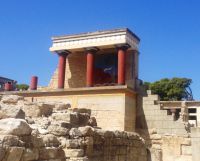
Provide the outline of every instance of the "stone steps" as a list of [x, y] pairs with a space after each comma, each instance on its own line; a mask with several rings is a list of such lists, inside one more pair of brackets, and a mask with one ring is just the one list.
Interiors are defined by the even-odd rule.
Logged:
[[174, 134], [183, 135], [187, 134], [187, 131], [185, 130], [185, 126], [182, 122], [176, 121], [174, 121], [173, 116], [167, 114], [167, 110], [162, 110], [160, 106], [160, 104], [156, 104], [159, 100], [157, 95], [149, 95], [148, 97], [144, 97], [143, 100], [143, 110], [146, 122], [148, 129], [151, 129], [156, 128], [159, 135], [160, 134]]

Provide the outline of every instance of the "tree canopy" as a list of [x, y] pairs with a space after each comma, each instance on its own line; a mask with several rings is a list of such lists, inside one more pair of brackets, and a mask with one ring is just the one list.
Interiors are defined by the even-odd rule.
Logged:
[[151, 82], [144, 82], [144, 85], [146, 89], [150, 89], [151, 90], [153, 94], [157, 94], [159, 95], [161, 100], [167, 101], [172, 100], [193, 100], [192, 89], [191, 91], [190, 85], [192, 82], [192, 80], [187, 78], [174, 78], [170, 79], [166, 78], [155, 82], [149, 83]]
[[30, 85], [24, 84], [17, 84], [16, 87], [18, 90], [28, 90], [29, 86]]

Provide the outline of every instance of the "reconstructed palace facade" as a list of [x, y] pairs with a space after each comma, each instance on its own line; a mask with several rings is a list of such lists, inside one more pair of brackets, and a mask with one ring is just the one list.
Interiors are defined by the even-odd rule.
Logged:
[[[51, 48], [50, 46], [50, 51], [54, 53], [58, 58], [58, 66], [53, 75], [48, 87], [43, 90], [25, 92], [23, 95], [30, 99], [39, 101], [61, 101], [69, 104], [74, 108], [87, 108], [92, 110], [92, 115], [96, 117], [99, 126], [105, 129], [135, 131], [136, 109], [136, 89], [138, 81], [138, 53], [139, 38], [132, 32], [128, 29], [117, 29], [113, 30], [103, 31], [71, 35], [52, 37], [53, 43]], [[112, 128], [108, 123], [109, 121], [112, 125]]]

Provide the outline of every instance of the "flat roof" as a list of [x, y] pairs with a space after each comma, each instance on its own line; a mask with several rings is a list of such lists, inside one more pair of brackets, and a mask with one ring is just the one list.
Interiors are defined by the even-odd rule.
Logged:
[[99, 31], [82, 33], [57, 36], [52, 37], [52, 41], [53, 43], [51, 47], [50, 46], [50, 51], [55, 53], [58, 52], [62, 51], [77, 52], [83, 51], [88, 48], [91, 47], [96, 47], [100, 49], [115, 48], [116, 48], [116, 45], [121, 45], [126, 44], [130, 46], [129, 50], [134, 50], [138, 51], [138, 48], [140, 40], [138, 36], [131, 31], [130, 29], [126, 28], [118, 28], [120, 29], [105, 30], [101, 30]]
[[112, 33], [127, 32], [129, 33], [139, 41], [140, 41], [140, 38], [133, 32], [128, 28], [116, 28], [118, 29], [105, 30], [101, 30], [92, 32], [88, 32], [76, 34], [70, 34], [57, 36], [53, 36], [52, 39], [53, 40], [57, 40], [65, 38], [75, 38], [79, 37], [80, 39], [80, 37], [91, 36], [100, 35], [110, 33], [110, 34]]
[[0, 76], [0, 80], [5, 79], [3, 80], [12, 81], [16, 81], [5, 77]]

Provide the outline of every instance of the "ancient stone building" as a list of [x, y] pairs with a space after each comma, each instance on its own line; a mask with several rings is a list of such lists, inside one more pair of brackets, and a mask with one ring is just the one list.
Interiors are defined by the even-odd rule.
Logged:
[[[151, 91], [144, 91], [138, 76], [138, 48], [140, 40], [133, 32], [128, 29], [117, 29], [113, 30], [101, 31], [71, 35], [57, 36], [52, 38], [52, 45], [49, 50], [55, 54], [55, 58], [58, 58], [58, 64], [48, 86], [37, 89], [37, 79], [35, 76], [31, 84], [31, 90], [27, 91], [5, 92], [0, 93], [2, 96], [0, 103], [0, 138], [5, 144], [0, 145], [0, 161], [8, 161], [14, 155], [19, 154], [17, 161], [34, 161], [38, 160], [55, 161], [73, 160], [86, 161], [194, 161], [198, 161], [200, 157], [200, 138], [199, 121], [200, 123], [199, 110], [200, 102], [196, 101], [188, 101], [170, 102], [160, 101], [158, 95], [151, 94]], [[10, 131], [6, 128], [9, 124], [14, 126]], [[10, 144], [9, 140], [18, 140]], [[18, 130], [24, 127], [27, 130]], [[9, 107], [13, 107], [11, 111]]]
[[7, 78], [3, 77], [0, 77], [0, 91], [2, 91], [7, 90], [5, 91], [15, 90], [17, 81]]

